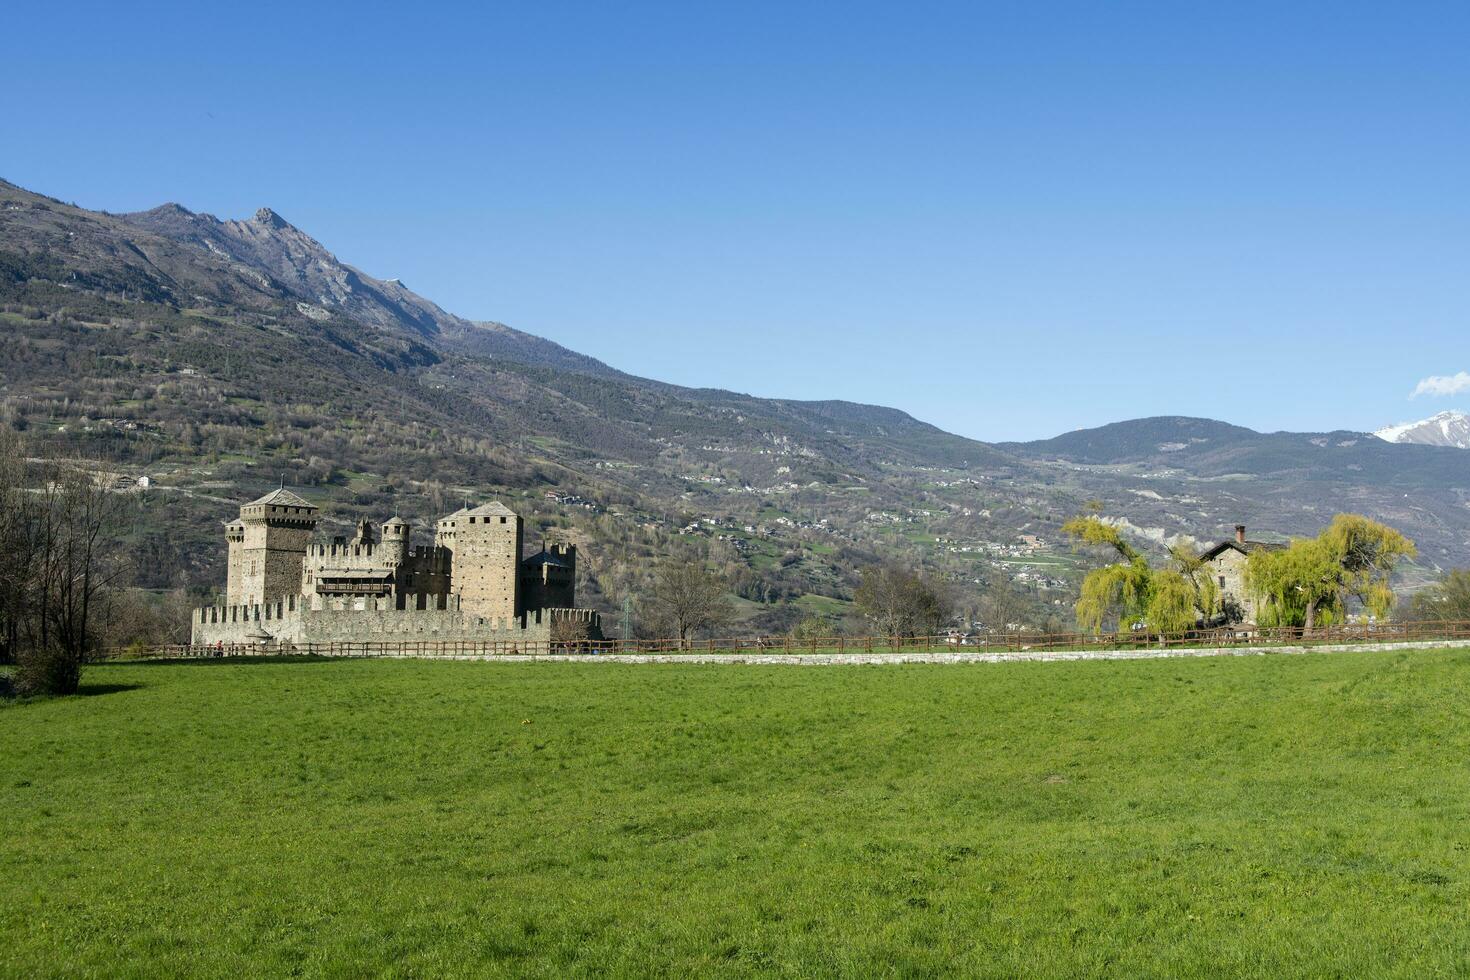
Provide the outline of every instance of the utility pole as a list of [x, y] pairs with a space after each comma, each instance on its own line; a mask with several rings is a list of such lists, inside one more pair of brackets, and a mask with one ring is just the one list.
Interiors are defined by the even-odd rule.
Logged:
[[622, 608], [620, 620], [620, 629], [621, 639], [625, 641], [631, 639], [632, 627], [632, 601], [631, 596], [625, 596], [622, 604]]

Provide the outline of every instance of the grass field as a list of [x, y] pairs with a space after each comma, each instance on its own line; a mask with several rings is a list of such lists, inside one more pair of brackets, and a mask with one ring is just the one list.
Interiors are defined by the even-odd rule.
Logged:
[[1433, 651], [1120, 662], [835, 668], [369, 661], [116, 664], [90, 670], [84, 697], [0, 706], [0, 973], [8, 976], [321, 975], [939, 975], [1465, 975], [1470, 959], [1470, 653]]

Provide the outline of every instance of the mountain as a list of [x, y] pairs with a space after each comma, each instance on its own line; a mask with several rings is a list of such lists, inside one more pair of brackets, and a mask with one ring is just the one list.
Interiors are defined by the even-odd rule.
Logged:
[[1363, 432], [1264, 433], [1211, 420], [1186, 417], [1159, 417], [1121, 422], [1035, 442], [1002, 444], [996, 447], [1052, 471], [1064, 471], [1094, 486], [1111, 487], [1137, 499], [1121, 507], [1110, 493], [1100, 494], [1110, 513], [1121, 513], [1155, 541], [1180, 530], [1197, 536], [1193, 528], [1211, 520], [1223, 525], [1231, 512], [1254, 529], [1270, 530], [1276, 539], [1313, 532], [1339, 511], [1359, 511], [1401, 528], [1419, 543], [1423, 562], [1430, 567], [1463, 564], [1470, 549], [1470, 469], [1463, 454], [1454, 449], [1420, 445], [1394, 445]]
[[1158, 417], [1115, 423], [1035, 442], [1001, 444], [1001, 448], [1025, 457], [1099, 465], [1133, 465], [1157, 471], [1175, 471], [1206, 478], [1246, 477], [1372, 486], [1379, 488], [1454, 489], [1470, 485], [1470, 473], [1463, 456], [1426, 445], [1390, 445], [1370, 434], [1343, 430], [1319, 433], [1261, 432], [1208, 419], [1184, 417]]
[[301, 314], [322, 320], [337, 312], [384, 330], [404, 330], [424, 336], [435, 336], [447, 329], [468, 326], [394, 280], [377, 280], [341, 263], [318, 242], [267, 207], [259, 209], [251, 219], [222, 221], [208, 214], [197, 214], [172, 202], [145, 212], [118, 215], [123, 222], [175, 242], [206, 250], [248, 276], [257, 276], [265, 289], [298, 297]]
[[328, 524], [398, 511], [420, 525], [468, 499], [501, 496], [526, 515], [530, 529], [584, 543], [582, 595], [608, 611], [641, 592], [653, 567], [669, 555], [703, 558], [726, 571], [747, 620], [769, 629], [808, 613], [841, 614], [862, 568], [879, 560], [922, 566], [950, 580], [963, 608], [981, 611], [997, 590], [1011, 590], [1032, 623], [1064, 626], [1079, 574], [1088, 561], [1059, 538], [1059, 524], [1095, 498], [1149, 542], [1182, 536], [1213, 540], [1244, 521], [1259, 535], [1311, 534], [1337, 510], [1357, 510], [1394, 523], [1421, 542], [1426, 565], [1470, 563], [1470, 494], [1463, 453], [1429, 446], [1394, 445], [1361, 433], [1264, 434], [1208, 419], [1141, 419], [1031, 443], [992, 445], [946, 432], [896, 409], [841, 401], [771, 399], [644, 379], [508, 326], [459, 318], [398, 282], [357, 271], [269, 208], [243, 220], [222, 220], [172, 204], [127, 216], [90, 211], [0, 182], [0, 422], [25, 430], [40, 455], [101, 460], [129, 475], [151, 477], [127, 529], [137, 585], [205, 587], [222, 580], [218, 528], [235, 504], [285, 480], [323, 506]]
[[223, 220], [170, 203], [147, 211], [118, 215], [121, 221], [170, 241], [203, 249], [233, 266], [241, 275], [253, 278], [274, 295], [295, 297], [299, 314], [320, 321], [340, 314], [381, 331], [438, 339], [467, 352], [602, 376], [617, 377], [620, 373], [594, 359], [498, 323], [469, 321], [448, 313], [395, 279], [379, 280], [341, 262], [321, 244], [269, 208], [261, 208], [249, 220]]
[[1391, 443], [1427, 445], [1470, 450], [1470, 414], [1452, 410], [1439, 413], [1424, 420], [1385, 427], [1374, 432], [1374, 436]]
[[1221, 446], [1234, 444], [1257, 435], [1248, 429], [1208, 419], [1184, 417], [1158, 417], [1127, 421], [1074, 431], [1046, 440], [1007, 444], [1007, 448], [1032, 456], [1053, 457], [1089, 463], [1108, 463], [1171, 456], [1182, 452], [1191, 454]]

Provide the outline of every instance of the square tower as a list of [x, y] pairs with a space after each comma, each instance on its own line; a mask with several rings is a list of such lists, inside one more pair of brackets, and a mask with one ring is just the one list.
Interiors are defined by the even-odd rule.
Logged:
[[472, 509], [461, 510], [438, 521], [436, 541], [452, 551], [452, 592], [460, 597], [460, 609], [472, 615], [508, 619], [518, 617], [522, 611], [519, 570], [523, 531], [522, 518], [500, 502], [491, 502]]
[[227, 596], [230, 604], [255, 604], [300, 594], [307, 547], [317, 524], [317, 508], [292, 492], [282, 488], [242, 506], [238, 520], [226, 526], [229, 549]]
[[557, 543], [544, 547], [540, 553], [524, 560], [521, 565], [521, 600], [525, 610], [556, 608], [568, 609], [575, 607], [576, 547], [568, 543]]

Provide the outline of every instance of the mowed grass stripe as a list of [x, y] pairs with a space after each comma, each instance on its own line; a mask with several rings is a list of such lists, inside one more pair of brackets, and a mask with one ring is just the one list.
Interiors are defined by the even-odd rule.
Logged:
[[0, 973], [19, 976], [195, 974], [419, 975], [966, 974], [1274, 975], [1467, 973], [1470, 961], [1470, 654], [1459, 650], [1283, 657], [815, 669], [395, 661], [297, 661], [106, 665], [89, 671], [86, 696], [0, 707]]

